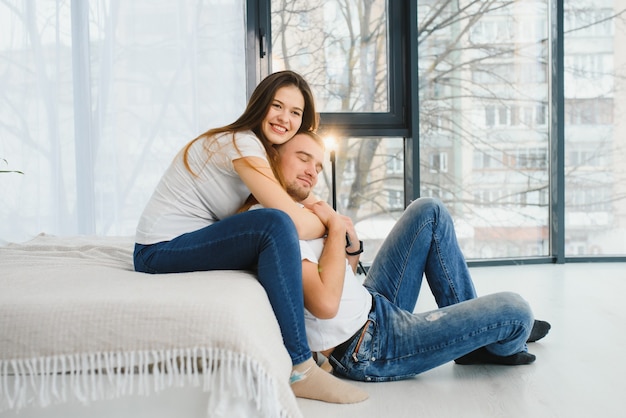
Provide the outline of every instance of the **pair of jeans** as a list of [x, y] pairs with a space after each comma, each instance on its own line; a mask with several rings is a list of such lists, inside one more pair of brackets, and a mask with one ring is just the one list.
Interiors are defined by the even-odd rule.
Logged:
[[[517, 294], [506, 292], [477, 297], [468, 268], [457, 241], [451, 216], [439, 201], [429, 198], [421, 198], [411, 203], [385, 240], [368, 273], [364, 285], [376, 299], [375, 311], [371, 312], [362, 336], [354, 338], [342, 358], [329, 358], [336, 373], [355, 380], [368, 381], [384, 381], [405, 379], [453, 360], [481, 347], [496, 355], [506, 356], [527, 350], [526, 341], [533, 326], [533, 316], [528, 303]], [[425, 275], [439, 309], [423, 313], [414, 313], [422, 282]]]
[[280, 328], [284, 343], [294, 365], [301, 363], [312, 356], [307, 342], [304, 319], [302, 280], [302, 268], [298, 235], [294, 223], [285, 212], [274, 209], [258, 209], [229, 217], [196, 231], [184, 234], [169, 241], [147, 245], [135, 244], [134, 263], [136, 271], [156, 274], [216, 270], [255, 270], [259, 281], [266, 292]]

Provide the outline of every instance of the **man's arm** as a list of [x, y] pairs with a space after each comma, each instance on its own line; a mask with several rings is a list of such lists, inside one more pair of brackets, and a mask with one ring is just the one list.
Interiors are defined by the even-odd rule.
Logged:
[[305, 307], [315, 316], [321, 319], [329, 319], [334, 317], [338, 311], [344, 285], [346, 258], [345, 252], [346, 238], [346, 227], [344, 219], [324, 202], [318, 202], [310, 207], [311, 209], [327, 227], [327, 235], [318, 265], [308, 260], [303, 260], [303, 286]]

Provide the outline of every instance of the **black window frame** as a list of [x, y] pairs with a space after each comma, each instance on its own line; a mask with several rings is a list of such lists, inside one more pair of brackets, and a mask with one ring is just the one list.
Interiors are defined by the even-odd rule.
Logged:
[[[389, 112], [320, 112], [324, 127], [342, 136], [367, 137], [379, 136], [406, 137], [410, 134], [408, 118], [410, 114], [407, 102], [411, 92], [404, 87], [407, 71], [405, 63], [406, 49], [404, 33], [407, 33], [406, 8], [406, 1], [387, 0], [388, 38], [388, 68]], [[270, 14], [271, 0], [248, 0], [247, 4], [248, 32], [248, 60], [249, 76], [253, 76], [247, 92], [263, 78], [272, 72], [270, 56], [272, 51], [271, 38], [271, 19]]]

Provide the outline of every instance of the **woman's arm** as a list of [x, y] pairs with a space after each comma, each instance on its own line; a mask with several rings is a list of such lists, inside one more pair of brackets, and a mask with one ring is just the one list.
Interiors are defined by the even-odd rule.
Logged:
[[312, 206], [313, 212], [327, 225], [328, 234], [325, 240], [322, 253], [317, 264], [307, 260], [303, 260], [303, 281], [304, 305], [313, 315], [321, 319], [331, 319], [337, 314], [343, 290], [346, 264], [345, 248], [346, 242], [346, 226], [344, 220], [325, 202], [319, 202]]
[[234, 167], [240, 177], [260, 204], [265, 207], [279, 209], [287, 213], [294, 222], [300, 239], [313, 239], [321, 237], [325, 234], [326, 230], [324, 225], [317, 216], [310, 211], [303, 208], [293, 200], [281, 186], [275, 177], [267, 161], [257, 157], [243, 157], [233, 161]]

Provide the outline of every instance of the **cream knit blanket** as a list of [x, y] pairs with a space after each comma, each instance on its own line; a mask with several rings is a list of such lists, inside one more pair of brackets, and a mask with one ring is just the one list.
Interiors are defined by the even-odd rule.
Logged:
[[12, 244], [0, 248], [0, 410], [21, 408], [34, 403], [43, 406], [75, 399], [86, 402], [131, 394], [150, 394], [171, 386], [201, 385], [208, 394], [209, 417], [220, 408], [220, 399], [226, 395], [255, 403], [259, 417], [297, 417], [302, 416], [288, 382], [291, 364], [265, 292], [252, 274], [239, 271], [200, 272], [179, 274], [151, 275], [134, 272], [132, 266], [132, 238], [83, 237], [63, 238], [42, 235], [24, 244]]

